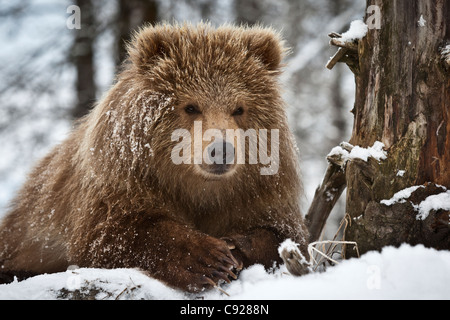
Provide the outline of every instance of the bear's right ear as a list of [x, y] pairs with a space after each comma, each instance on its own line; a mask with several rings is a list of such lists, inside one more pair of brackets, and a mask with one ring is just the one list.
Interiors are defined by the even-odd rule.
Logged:
[[146, 69], [151, 66], [154, 61], [159, 57], [164, 56], [167, 50], [167, 45], [168, 43], [164, 37], [165, 33], [160, 30], [161, 26], [148, 26], [137, 31], [133, 36], [131, 41], [127, 45], [127, 49], [130, 60], [136, 67]]

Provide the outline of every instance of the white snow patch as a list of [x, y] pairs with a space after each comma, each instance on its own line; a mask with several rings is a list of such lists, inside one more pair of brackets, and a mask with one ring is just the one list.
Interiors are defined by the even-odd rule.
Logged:
[[299, 249], [299, 244], [296, 243], [290, 239], [287, 239], [279, 246], [278, 251], [279, 255], [282, 256], [283, 251], [291, 252], [295, 252], [297, 253], [299, 257], [301, 257], [300, 263], [303, 264], [309, 265], [309, 263], [305, 257], [303, 255]]
[[406, 199], [410, 198], [411, 194], [420, 188], [424, 188], [424, 186], [413, 186], [400, 191], [395, 194], [391, 199], [387, 200], [382, 200], [380, 203], [387, 206], [391, 206], [397, 203], [405, 203]]
[[186, 300], [202, 298], [209, 300], [224, 299], [244, 300], [253, 299], [283, 300], [316, 299], [450, 299], [450, 251], [438, 251], [420, 246], [413, 247], [404, 245], [397, 249], [392, 247], [385, 248], [381, 253], [371, 252], [364, 255], [359, 259], [346, 260], [337, 266], [328, 268], [326, 272], [310, 274], [299, 278], [286, 274], [286, 269], [283, 267], [273, 272], [266, 272], [261, 265], [256, 265], [242, 271], [238, 280], [221, 287], [231, 296], [229, 297], [215, 289], [196, 295], [189, 294], [169, 288], [160, 282], [146, 276], [137, 270], [129, 269], [104, 270], [100, 269], [78, 269], [56, 274], [43, 275], [7, 285], [0, 285], [0, 299], [57, 299], [61, 289], [71, 290], [79, 284], [88, 283], [90, 288], [100, 288], [109, 293], [99, 292], [96, 299], [151, 299]]
[[[439, 194], [429, 196], [418, 205], [412, 204], [414, 208], [418, 213], [416, 217], [417, 220], [421, 220], [423, 221], [428, 218], [430, 212], [432, 211], [445, 210], [450, 211], [450, 190], [448, 191], [444, 186], [439, 186], [446, 191]], [[400, 191], [394, 195], [392, 199], [386, 200], [382, 200], [380, 203], [387, 206], [392, 206], [397, 203], [405, 203], [411, 197], [412, 193], [421, 188], [426, 188], [423, 186], [413, 186]]]
[[350, 153], [341, 147], [339, 146], [334, 148], [333, 148], [329, 154], [328, 153], [327, 157], [338, 156], [340, 156], [342, 158], [347, 158], [349, 154]]
[[387, 159], [387, 153], [382, 149], [386, 146], [383, 143], [376, 141], [373, 147], [366, 148], [362, 148], [358, 146], [354, 147], [349, 155], [350, 160], [351, 159], [360, 159], [368, 162], [368, 158], [371, 157], [379, 161]]
[[92, 289], [100, 289], [104, 292], [99, 292], [95, 298], [99, 300], [105, 299], [109, 300], [122, 299], [159, 299], [163, 300], [172, 299], [182, 299], [185, 295], [178, 291], [168, 287], [159, 281], [148, 277], [138, 270], [130, 269], [116, 269], [112, 270], [100, 269], [74, 269], [59, 273], [42, 275], [31, 278], [21, 282], [16, 282], [6, 285], [0, 285], [0, 300], [10, 300], [21, 299], [32, 300], [61, 299], [61, 291], [70, 292], [75, 290]]
[[347, 32], [343, 33], [340, 40], [344, 42], [349, 42], [357, 40], [362, 39], [367, 35], [368, 30], [368, 26], [361, 20], [356, 20], [352, 22], [351, 21], [350, 28]]
[[404, 177], [404, 176], [406, 172], [405, 170], [400, 170], [397, 172], [397, 176], [400, 177]]
[[445, 56], [450, 54], [450, 45], [448, 45], [442, 50], [442, 54], [445, 58]]
[[420, 20], [418, 22], [418, 26], [420, 27], [424, 27], [426, 26], [426, 22], [428, 22], [424, 19], [423, 15], [421, 15]]
[[287, 239], [279, 246], [278, 251], [279, 255], [281, 255], [283, 251], [297, 251], [298, 249], [298, 244], [294, 242], [290, 239]]
[[447, 64], [450, 65], [450, 44], [448, 45], [442, 49], [442, 57]]
[[382, 142], [376, 141], [373, 146], [368, 148], [364, 148], [357, 146], [353, 147], [352, 151], [349, 152], [341, 147], [334, 147], [328, 155], [328, 157], [333, 156], [337, 156], [335, 155], [341, 156], [342, 160], [345, 162], [352, 159], [359, 159], [364, 161], [368, 161], [368, 158], [371, 157], [379, 161], [387, 159], [387, 152], [382, 149], [386, 146]]
[[428, 197], [417, 206], [414, 208], [419, 212], [416, 218], [418, 220], [425, 220], [429, 215], [431, 211], [445, 210], [450, 211], [450, 190], [445, 192], [437, 195], [433, 195]]
[[[377, 252], [371, 252], [358, 259], [344, 261], [339, 265], [329, 269], [323, 273], [314, 273], [300, 278], [296, 278], [291, 276], [260, 274], [257, 281], [250, 283], [246, 282], [240, 293], [224, 289], [231, 294], [233, 299], [244, 299], [267, 300], [278, 299], [282, 300], [313, 299], [358, 299], [448, 299], [450, 295], [450, 276], [448, 272], [450, 265], [450, 251], [438, 252], [431, 249], [427, 249], [422, 246], [414, 247], [405, 245], [398, 249], [390, 247], [383, 250], [381, 254]], [[249, 274], [245, 276], [250, 279], [252, 270], [246, 270]]]

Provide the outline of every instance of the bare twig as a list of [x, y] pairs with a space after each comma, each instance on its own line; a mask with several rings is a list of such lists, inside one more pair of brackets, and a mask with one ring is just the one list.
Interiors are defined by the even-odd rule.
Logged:
[[330, 39], [330, 44], [339, 48], [337, 52], [328, 62], [326, 66], [331, 71], [338, 62], [346, 63], [355, 74], [357, 74], [359, 69], [358, 42], [357, 40], [349, 40], [343, 39], [341, 35], [334, 32], [329, 34]]
[[226, 292], [226, 291], [221, 288], [217, 286], [216, 289], [220, 291], [222, 293], [229, 297], [231, 296]]
[[347, 48], [339, 48], [337, 52], [329, 61], [326, 66], [329, 70], [332, 70], [336, 64], [342, 60], [346, 54], [347, 54], [348, 50]]

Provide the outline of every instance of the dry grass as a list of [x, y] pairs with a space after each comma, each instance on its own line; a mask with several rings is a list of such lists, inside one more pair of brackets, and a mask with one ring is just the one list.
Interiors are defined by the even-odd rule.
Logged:
[[[308, 248], [308, 252], [310, 256], [310, 263], [312, 267], [313, 271], [317, 271], [319, 267], [327, 268], [327, 264], [332, 265], [336, 265], [340, 263], [340, 261], [345, 260], [345, 253], [348, 245], [353, 246], [357, 253], [358, 258], [360, 256], [359, 251], [357, 243], [352, 241], [345, 241], [345, 231], [349, 223], [351, 223], [350, 216], [349, 218], [347, 214], [342, 221], [333, 239], [334, 240], [325, 240], [319, 241], [309, 244]], [[342, 234], [341, 239], [337, 239], [339, 236], [339, 234]], [[337, 258], [334, 257], [337, 255]]]

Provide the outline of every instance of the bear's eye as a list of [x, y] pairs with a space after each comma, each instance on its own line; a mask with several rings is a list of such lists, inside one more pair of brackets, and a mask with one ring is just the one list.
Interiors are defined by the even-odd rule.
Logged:
[[237, 108], [233, 113], [232, 116], [239, 116], [244, 114], [244, 108], [242, 107]]
[[184, 109], [186, 113], [192, 115], [196, 114], [200, 114], [201, 113], [196, 105], [187, 105]]

